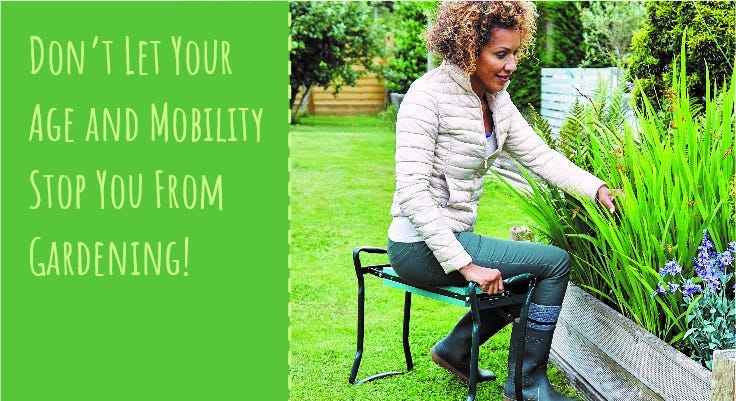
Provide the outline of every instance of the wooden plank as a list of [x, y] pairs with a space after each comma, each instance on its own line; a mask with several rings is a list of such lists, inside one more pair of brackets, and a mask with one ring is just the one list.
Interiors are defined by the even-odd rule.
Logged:
[[[619, 400], [710, 401], [712, 389], [711, 379], [712, 375], [709, 371], [602, 303], [571, 284], [566, 295], [558, 326], [563, 335], [556, 335], [552, 346], [556, 356], [564, 360], [563, 366], [572, 367], [572, 372], [567, 374], [579, 376], [609, 400]], [[613, 362], [627, 372], [626, 376], [616, 368], [606, 365], [598, 365], [596, 359]], [[634, 396], [627, 392], [635, 388], [638, 395]], [[652, 398], [644, 387], [658, 398]]]
[[551, 101], [555, 102], [568, 103], [575, 100], [579, 95], [578, 91], [570, 92], [572, 91], [556, 92], [550, 92], [546, 91], [542, 93], [544, 100]]
[[[361, 93], [365, 92], [372, 93], [385, 93], [385, 90], [383, 86], [376, 83], [377, 84], [365, 84], [353, 86], [342, 86], [340, 93], [345, 93], [356, 92]], [[313, 89], [319, 93], [327, 93], [331, 94], [335, 91], [331, 88], [326, 89], [319, 87]]]
[[[558, 321], [553, 344], [553, 348], [550, 357], [553, 363], [557, 365], [572, 385], [582, 393], [588, 400], [595, 401], [664, 401], [661, 398], [604, 352], [594, 346], [586, 336], [575, 329], [574, 325], [567, 321]], [[556, 341], [563, 338], [565, 341]]]
[[581, 93], [588, 95], [593, 94], [598, 88], [597, 82], [593, 85], [586, 85], [577, 82], [575, 83], [570, 82], [562, 83], [558, 81], [558, 82], [547, 84], [543, 86], [542, 94], [565, 95], [577, 96]]
[[[551, 101], [546, 99], [540, 103], [546, 111], [553, 112], [569, 113], [572, 108], [569, 102]], [[572, 103], [574, 106], [574, 101]]]
[[343, 86], [337, 95], [333, 95], [334, 89], [314, 88], [310, 101], [310, 114], [319, 115], [351, 115], [374, 114], [384, 109], [386, 101], [386, 90], [382, 83], [377, 78], [375, 74], [369, 74], [362, 77], [357, 80], [355, 86]]
[[352, 99], [348, 98], [332, 99], [324, 99], [314, 98], [315, 104], [319, 107], [353, 107], [357, 106], [376, 107], [383, 107], [385, 103], [385, 99], [376, 99], [372, 100], [368, 99]]
[[319, 102], [324, 101], [328, 102], [333, 101], [363, 101], [371, 103], [376, 102], [385, 102], [385, 93], [374, 94], [358, 93], [341, 93], [336, 96], [331, 93], [314, 93], [313, 96], [314, 100]]
[[[340, 91], [339, 90], [338, 95], [345, 93], [356, 93], [385, 94], [385, 90], [380, 87], [364, 87], [360, 88], [348, 87], [342, 87]], [[315, 93], [323, 94], [327, 94], [333, 96], [334, 92], [332, 89], [326, 90], [322, 88], [313, 88]]]
[[319, 107], [315, 106], [313, 113], [315, 115], [342, 115], [346, 116], [363, 115], [374, 114], [384, 109], [382, 107], [379, 108], [375, 107], [332, 107], [334, 108], [326, 107]]
[[736, 400], [736, 350], [723, 350], [714, 352], [713, 361], [713, 376], [714, 384], [712, 401], [731, 401]]
[[543, 117], [547, 119], [553, 119], [563, 121], [569, 113], [569, 111], [554, 110], [550, 109], [546, 109], [544, 113], [541, 113], [542, 117]]
[[601, 75], [605, 76], [612, 75], [619, 75], [617, 67], [610, 67], [606, 68], [542, 68], [541, 77], [552, 77], [556, 78], [567, 77], [594, 76]]

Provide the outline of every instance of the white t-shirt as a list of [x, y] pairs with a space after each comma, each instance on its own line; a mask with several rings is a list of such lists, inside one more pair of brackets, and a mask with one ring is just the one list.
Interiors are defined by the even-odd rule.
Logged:
[[494, 133], [490, 132], [491, 133], [486, 133], [486, 156], [489, 156], [495, 152], [498, 148], [496, 137]]

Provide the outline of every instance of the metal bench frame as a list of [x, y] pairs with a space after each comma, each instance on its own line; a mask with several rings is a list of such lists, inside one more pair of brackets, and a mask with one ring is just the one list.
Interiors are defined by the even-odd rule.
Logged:
[[[502, 293], [491, 295], [483, 293], [473, 281], [466, 287], [434, 287], [418, 286], [407, 281], [397, 275], [388, 263], [364, 266], [360, 259], [361, 253], [378, 254], [387, 254], [386, 249], [375, 247], [357, 247], [352, 254], [358, 285], [358, 305], [357, 348], [349, 380], [350, 384], [359, 384], [390, 376], [406, 373], [414, 369], [409, 341], [411, 305], [411, 294], [413, 293], [454, 305], [469, 307], [473, 318], [472, 339], [467, 401], [472, 401], [476, 398], [479, 346], [480, 310], [496, 308], [512, 305], [522, 305], [519, 319], [523, 332], [520, 338], [524, 339], [529, 306], [536, 284], [536, 278], [531, 274], [524, 274], [504, 279], [504, 289], [517, 289], [513, 291], [506, 290]], [[377, 374], [356, 382], [358, 372], [363, 353], [365, 309], [365, 288], [364, 279], [365, 273], [381, 278], [385, 285], [405, 291], [403, 325], [403, 347], [406, 364], [406, 372], [392, 371]], [[524, 350], [524, 343], [518, 345], [519, 349], [515, 372], [515, 394], [518, 400], [523, 400], [521, 380]]]

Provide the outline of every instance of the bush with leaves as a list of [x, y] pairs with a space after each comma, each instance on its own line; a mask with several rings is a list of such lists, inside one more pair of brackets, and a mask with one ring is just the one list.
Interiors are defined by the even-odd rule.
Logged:
[[[632, 76], [639, 79], [638, 87], [645, 92], [650, 99], [663, 99], [668, 84], [678, 72], [673, 66], [673, 61], [680, 50], [680, 38], [686, 33], [687, 71], [687, 87], [690, 93], [700, 104], [704, 103], [706, 80], [713, 80], [719, 84], [727, 82], [733, 70], [736, 56], [736, 4], [732, 1], [658, 1], [645, 3], [647, 17], [642, 27], [632, 38], [632, 58], [630, 66], [630, 72]], [[666, 102], [662, 101], [660, 108], [666, 108]]]
[[520, 61], [518, 69], [512, 77], [508, 90], [513, 101], [524, 113], [530, 104], [538, 110], [541, 103], [541, 68], [550, 67], [578, 67], [584, 55], [582, 25], [580, 21], [579, 4], [575, 2], [557, 1], [536, 2], [539, 17], [537, 23], [538, 28], [535, 37], [535, 48], [528, 57]]
[[391, 92], [406, 93], [411, 83], [427, 71], [428, 54], [425, 40], [423, 36], [431, 16], [436, 10], [437, 2], [423, 2], [403, 1], [393, 3], [393, 22], [391, 32], [391, 44], [389, 48], [388, 59], [382, 71], [387, 90]]
[[628, 1], [624, 2], [612, 1], [590, 1], [588, 7], [582, 7], [580, 16], [583, 27], [583, 43], [585, 47], [585, 56], [582, 61], [582, 67], [598, 67], [621, 66], [625, 65], [629, 62], [631, 40], [635, 31], [641, 27], [645, 14], [644, 1]]
[[[291, 44], [290, 57], [291, 67], [290, 84], [291, 88], [290, 99], [291, 110], [299, 93], [306, 94], [314, 85], [326, 88], [333, 86], [337, 92], [343, 84], [352, 85], [363, 73], [378, 69], [374, 59], [382, 54], [381, 30], [374, 19], [373, 6], [369, 3], [361, 1], [332, 1], [328, 2], [312, 1], [296, 1], [290, 3], [291, 19]], [[355, 70], [356, 65], [364, 66], [364, 70]]]

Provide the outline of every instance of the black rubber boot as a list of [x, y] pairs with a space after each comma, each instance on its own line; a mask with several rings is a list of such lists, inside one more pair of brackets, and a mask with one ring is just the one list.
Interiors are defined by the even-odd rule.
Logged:
[[[469, 311], [460, 319], [450, 333], [444, 338], [432, 347], [430, 351], [433, 361], [454, 375], [467, 382], [469, 381], [471, 343], [472, 345], [472, 329], [473, 323], [472, 316]], [[490, 337], [508, 324], [510, 319], [498, 314], [495, 309], [480, 311], [479, 345], [485, 343]], [[492, 371], [479, 368], [477, 382], [496, 380], [496, 376]]]
[[[526, 327], [526, 331], [522, 370], [522, 387], [523, 401], [575, 401], [570, 398], [565, 397], [555, 391], [550, 384], [547, 375], [547, 364], [554, 330], [544, 331]], [[514, 381], [516, 368], [516, 363], [519, 351], [522, 328], [520, 322], [514, 322], [512, 332], [508, 363], [508, 376], [504, 390], [504, 401], [519, 401], [515, 394], [515, 385]]]

